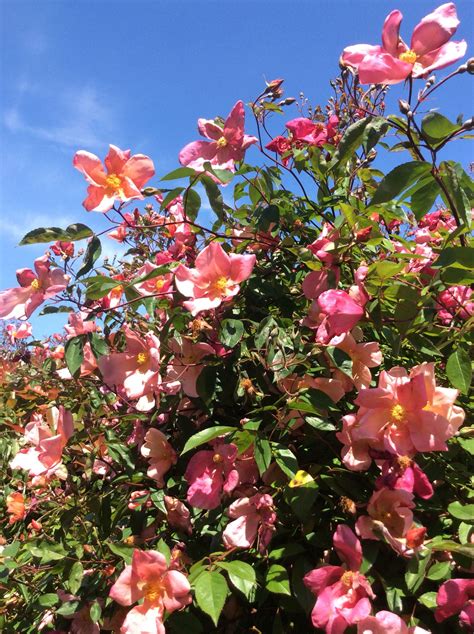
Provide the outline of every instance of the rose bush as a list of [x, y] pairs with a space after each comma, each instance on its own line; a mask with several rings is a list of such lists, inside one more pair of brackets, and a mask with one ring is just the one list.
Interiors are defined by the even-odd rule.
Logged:
[[[87, 178], [86, 211], [103, 212], [104, 229], [96, 233], [81, 222], [65, 228], [39, 228], [25, 235], [21, 244], [50, 244], [34, 268], [17, 270], [19, 287], [0, 292], [0, 315], [4, 320], [0, 381], [3, 514], [0, 530], [1, 629], [6, 632], [138, 633], [261, 632], [455, 632], [474, 628], [472, 557], [474, 492], [470, 485], [474, 440], [468, 422], [473, 313], [471, 219], [474, 190], [463, 165], [446, 157], [450, 141], [469, 138], [473, 119], [451, 121], [431, 108], [431, 95], [454, 76], [474, 74], [474, 59], [463, 63], [439, 80], [427, 73], [458, 61], [465, 54], [465, 42], [450, 42], [458, 23], [455, 6], [449, 2], [428, 15], [415, 28], [410, 48], [399, 38], [400, 12], [391, 12], [384, 26], [383, 46], [349, 45], [341, 57], [341, 75], [332, 83], [334, 94], [326, 105], [308, 108], [305, 100], [287, 118], [285, 135], [269, 135], [296, 100], [283, 97], [282, 79], [271, 81], [247, 108], [238, 100], [227, 118], [199, 119], [198, 130], [208, 141], [192, 141], [179, 153], [180, 168], [159, 177], [150, 158], [112, 145], [104, 164], [88, 150], [78, 150], [72, 164]], [[28, 320], [41, 307], [43, 314], [69, 313], [65, 330], [39, 342]], [[126, 257], [101, 261], [101, 241], [112, 239], [127, 245]], [[400, 99], [398, 114], [385, 114], [392, 95]], [[392, 157], [402, 157], [394, 169], [383, 169]]]

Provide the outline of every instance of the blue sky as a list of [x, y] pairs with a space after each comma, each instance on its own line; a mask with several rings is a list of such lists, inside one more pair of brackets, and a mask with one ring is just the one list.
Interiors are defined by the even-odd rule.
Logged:
[[[33, 259], [43, 253], [44, 246], [16, 247], [24, 233], [38, 226], [64, 226], [77, 221], [104, 229], [106, 221], [98, 214], [87, 214], [81, 204], [85, 194], [85, 181], [70, 163], [76, 149], [88, 149], [103, 158], [110, 143], [152, 156], [159, 176], [177, 166], [177, 153], [186, 143], [197, 138], [196, 118], [227, 114], [237, 99], [249, 101], [260, 92], [265, 78], [286, 78], [286, 96], [297, 96], [302, 89], [312, 103], [325, 103], [330, 93], [327, 82], [338, 73], [338, 58], [344, 46], [360, 42], [379, 43], [383, 20], [389, 11], [399, 7], [404, 13], [402, 32], [407, 40], [419, 19], [438, 5], [424, 0], [219, 0], [121, 0], [44, 0], [40, 1], [4, 0], [0, 1], [1, 72], [4, 84], [1, 102], [0, 137], [2, 148], [0, 163], [0, 289], [15, 285], [15, 269], [31, 266]], [[469, 114], [473, 96], [470, 78], [456, 79], [430, 103], [430, 107], [440, 107], [447, 115]], [[463, 0], [457, 3], [461, 25], [454, 39], [466, 39], [472, 44], [473, 1]], [[45, 334], [66, 321], [64, 315], [53, 319], [44, 317], [32, 319], [37, 335]], [[458, 160], [466, 163], [473, 158], [459, 142], [455, 148]], [[106, 252], [112, 253], [118, 243], [106, 240]], [[284, 120], [275, 121], [275, 133], [281, 130]], [[252, 148], [249, 160], [258, 160], [257, 150]], [[394, 97], [403, 92], [400, 85], [393, 90]]]

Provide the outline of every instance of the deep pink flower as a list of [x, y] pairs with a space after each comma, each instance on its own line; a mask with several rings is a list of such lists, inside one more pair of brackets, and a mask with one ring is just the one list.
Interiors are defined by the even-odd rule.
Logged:
[[379, 489], [385, 487], [392, 489], [402, 489], [408, 491], [417, 495], [423, 499], [427, 499], [431, 498], [434, 492], [431, 484], [427, 476], [415, 462], [406, 456], [392, 456], [382, 462], [381, 469], [381, 475], [376, 482], [376, 488]]
[[214, 349], [210, 344], [203, 342], [194, 342], [187, 338], [183, 337], [180, 343], [174, 339], [169, 341], [168, 347], [174, 355], [167, 369], [167, 380], [179, 382], [184, 393], [190, 397], [199, 397], [196, 388], [197, 380], [204, 367], [203, 358], [208, 356], [215, 355]]
[[73, 257], [75, 248], [73, 242], [63, 241], [56, 241], [51, 247], [51, 249], [55, 255], [60, 256], [64, 258]]
[[131, 565], [127, 565], [110, 590], [109, 596], [119, 604], [125, 606], [132, 605], [143, 598], [143, 603], [133, 608], [128, 613], [120, 630], [121, 634], [136, 634], [140, 632], [148, 634], [165, 634], [165, 628], [163, 624], [164, 613], [182, 609], [192, 601], [190, 593], [190, 585], [185, 575], [178, 571], [169, 568], [163, 555], [156, 551], [143, 551], [135, 549], [133, 553]]
[[323, 566], [310, 571], [304, 578], [305, 585], [318, 597], [312, 612], [312, 622], [314, 627], [324, 629], [327, 634], [342, 634], [346, 628], [358, 622], [369, 615], [371, 610], [370, 600], [375, 596], [365, 576], [359, 572], [362, 561], [362, 551], [360, 543], [353, 531], [347, 525], [338, 525], [333, 537], [334, 548], [343, 562], [343, 566]]
[[18, 340], [24, 339], [32, 336], [32, 325], [28, 322], [24, 322], [18, 325], [8, 324], [6, 327], [6, 331], [10, 339], [10, 341], [13, 345]]
[[464, 56], [467, 46], [466, 41], [454, 42], [449, 41], [454, 34], [459, 24], [454, 3], [447, 3], [440, 6], [433, 12], [424, 17], [413, 31], [410, 48], [404, 43], [399, 34], [400, 25], [403, 17], [399, 10], [392, 11], [385, 20], [382, 35], [382, 46], [360, 44], [345, 48], [342, 55], [342, 63], [357, 69], [361, 84], [396, 84], [411, 75], [416, 78], [425, 76], [434, 70], [443, 68], [455, 62]]
[[327, 124], [317, 121], [313, 121], [307, 118], [302, 117], [291, 120], [285, 124], [288, 129], [291, 133], [293, 140], [298, 142], [305, 143], [312, 146], [321, 147], [326, 143], [330, 143], [336, 135], [339, 120], [336, 115], [330, 115]]
[[425, 363], [413, 368], [409, 374], [400, 366], [381, 372], [378, 387], [361, 390], [355, 402], [360, 408], [357, 414], [357, 424], [351, 429], [351, 436], [354, 441], [364, 441], [377, 450], [385, 450], [393, 454], [412, 456], [418, 452], [447, 450], [446, 441], [454, 435], [464, 420], [465, 412], [454, 404], [459, 392], [455, 389], [439, 387], [436, 383], [433, 363]]
[[322, 262], [330, 266], [334, 264], [338, 256], [334, 252], [335, 246], [340, 234], [338, 231], [332, 228], [326, 223], [324, 223], [321, 233], [315, 241], [308, 246], [308, 249]]
[[236, 500], [231, 504], [227, 512], [232, 521], [228, 523], [223, 533], [223, 541], [226, 548], [251, 548], [258, 535], [258, 547], [261, 553], [265, 551], [270, 541], [275, 530], [274, 524], [275, 524], [277, 517], [274, 511], [273, 500], [272, 495], [258, 493], [250, 497], [243, 497]]
[[145, 184], [155, 173], [153, 161], [147, 156], [140, 154], [132, 156], [130, 150], [122, 150], [114, 145], [110, 145], [109, 153], [105, 159], [106, 172], [100, 159], [95, 155], [83, 150], [77, 152], [74, 157], [73, 164], [85, 177], [89, 185], [87, 190], [88, 194], [82, 205], [89, 211], [106, 212], [112, 208], [116, 200], [124, 202], [134, 199], [144, 199], [141, 190]]
[[214, 509], [220, 504], [222, 495], [231, 492], [239, 483], [239, 475], [235, 463], [237, 456], [237, 446], [232, 443], [226, 444], [217, 442], [211, 450], [200, 450], [189, 461], [185, 474], [185, 478], [189, 485], [187, 496], [187, 500], [193, 507], [203, 509]]
[[24, 448], [19, 451], [10, 463], [11, 469], [18, 468], [28, 471], [34, 482], [42, 478], [49, 479], [55, 475], [61, 478], [65, 478], [65, 470], [61, 461], [63, 449], [74, 432], [74, 426], [72, 414], [61, 405], [59, 408], [51, 407], [47, 412], [45, 421], [41, 415], [34, 416], [32, 421], [27, 424], [24, 431], [24, 440], [34, 446], [28, 448]]
[[244, 134], [245, 116], [244, 105], [242, 101], [237, 101], [222, 127], [213, 120], [198, 119], [198, 129], [201, 135], [210, 140], [206, 141], [196, 141], [188, 144], [179, 152], [179, 160], [182, 165], [190, 167], [198, 171], [203, 171], [203, 163], [208, 162], [217, 168], [235, 171], [235, 163], [243, 160], [247, 148], [258, 141], [256, 137]]
[[250, 277], [256, 260], [256, 255], [247, 255], [227, 254], [219, 243], [212, 242], [199, 253], [195, 261], [195, 269], [190, 269], [182, 264], [175, 270], [175, 283], [181, 294], [192, 299], [183, 303], [184, 307], [188, 309], [194, 316], [203, 311], [218, 307], [221, 303], [230, 301], [240, 290], [240, 283]]
[[404, 621], [397, 615], [388, 611], [379, 611], [373, 616], [368, 616], [357, 623], [357, 634], [430, 634], [430, 632], [418, 626], [408, 627]]
[[105, 384], [111, 387], [116, 386], [124, 391], [128, 399], [139, 399], [136, 408], [141, 411], [147, 411], [155, 405], [155, 396], [159, 390], [161, 379], [159, 372], [160, 366], [159, 340], [155, 335], [149, 332], [144, 335], [133, 331], [130, 327], [125, 325], [123, 329], [126, 341], [126, 348], [124, 352], [114, 353], [100, 357], [98, 364]]
[[437, 296], [435, 306], [437, 310], [437, 315], [439, 320], [446, 325], [450, 324], [453, 319], [467, 320], [470, 316], [474, 314], [474, 302], [471, 301], [472, 291], [471, 287], [458, 285], [449, 287], [443, 291]]
[[58, 268], [51, 269], [48, 256], [44, 255], [34, 261], [35, 272], [30, 269], [18, 269], [16, 275], [20, 287], [12, 288], [0, 292], [0, 319], [28, 319], [35, 309], [48, 299], [56, 295], [65, 289], [71, 278]]
[[163, 476], [177, 461], [177, 457], [176, 453], [168, 441], [165, 435], [159, 430], [155, 428], [150, 428], [145, 435], [143, 444], [140, 451], [143, 456], [149, 460], [149, 467], [147, 471], [148, 476], [156, 480], [156, 486], [161, 488], [165, 486]]
[[439, 589], [436, 597], [437, 607], [435, 614], [436, 621], [439, 623], [452, 616], [459, 613], [460, 622], [471, 631], [474, 629], [474, 579], [450, 579], [443, 583]]
[[267, 149], [278, 154], [282, 157], [281, 161], [284, 166], [287, 166], [290, 161], [292, 157], [291, 152], [292, 146], [292, 142], [290, 138], [283, 136], [279, 135], [272, 139], [265, 147]]
[[319, 343], [328, 344], [333, 337], [349, 332], [358, 322], [364, 316], [364, 309], [344, 291], [330, 289], [322, 293], [316, 300], [319, 311], [319, 315], [320, 323], [317, 330], [316, 339]]

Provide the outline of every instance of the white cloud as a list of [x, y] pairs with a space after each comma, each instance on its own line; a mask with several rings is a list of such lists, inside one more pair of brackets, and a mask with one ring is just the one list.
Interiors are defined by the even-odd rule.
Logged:
[[[20, 212], [14, 213], [10, 213], [8, 219], [6, 216], [0, 220], [0, 227], [3, 235], [7, 235], [15, 240], [20, 240], [25, 234], [34, 229], [42, 227], [58, 226], [56, 227], [64, 228], [76, 221], [72, 217], [64, 216], [58, 216], [51, 214], [31, 214]], [[19, 219], [16, 223], [15, 218]]]

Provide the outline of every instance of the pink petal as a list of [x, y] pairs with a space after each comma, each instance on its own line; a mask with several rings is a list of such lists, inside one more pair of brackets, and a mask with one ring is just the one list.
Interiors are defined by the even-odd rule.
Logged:
[[326, 587], [333, 584], [338, 581], [345, 571], [341, 566], [327, 565], [329, 566], [324, 566], [314, 569], [305, 575], [303, 579], [304, 584], [315, 594], [318, 594]]
[[398, 55], [398, 51], [400, 40], [399, 29], [400, 31], [400, 25], [404, 15], [398, 10], [393, 10], [387, 17], [384, 23], [382, 34], [383, 47], [387, 53], [396, 56]]
[[428, 74], [435, 70], [444, 68], [449, 65], [456, 62], [466, 54], [467, 44], [464, 40], [457, 42], [448, 42], [440, 48], [426, 54], [418, 60], [419, 64], [415, 64], [413, 74], [415, 78]]
[[256, 255], [246, 255], [230, 254], [230, 278], [235, 282], [239, 283], [249, 278], [255, 265], [256, 259]]
[[448, 42], [457, 29], [459, 22], [454, 3], [447, 3], [440, 6], [431, 13], [424, 17], [414, 29], [412, 36], [410, 48], [415, 51], [418, 55], [423, 55], [428, 52], [439, 48]]
[[24, 268], [16, 271], [17, 280], [21, 287], [29, 287], [33, 281], [38, 277], [31, 269]]
[[30, 287], [23, 288], [18, 288], [8, 289], [0, 292], [0, 319], [20, 319], [25, 318], [25, 305], [27, 301], [34, 292]]
[[360, 542], [352, 530], [346, 525], [339, 525], [336, 530], [333, 537], [333, 544], [341, 560], [353, 571], [358, 571], [362, 563], [362, 550]]
[[105, 212], [111, 209], [113, 206], [115, 199], [114, 197], [107, 197], [105, 194], [105, 189], [99, 186], [90, 185], [87, 190], [88, 195], [82, 204], [87, 211], [92, 211]]
[[233, 521], [228, 523], [223, 533], [223, 540], [226, 548], [238, 547], [241, 548], [250, 548], [253, 544], [256, 538], [259, 524], [259, 519], [254, 508], [254, 514], [242, 515]]
[[151, 606], [146, 603], [135, 607], [128, 612], [124, 621], [120, 629], [120, 634], [167, 634], [163, 623], [163, 609], [158, 606]]
[[130, 178], [134, 183], [139, 190], [154, 176], [155, 172], [153, 161], [147, 156], [140, 154], [138, 154], [131, 157], [124, 166], [123, 172], [123, 176]]
[[347, 47], [343, 51], [341, 59], [344, 64], [357, 68], [364, 58], [368, 55], [376, 55], [382, 53], [383, 51], [382, 47], [366, 44], [360, 44]]
[[166, 594], [163, 600], [164, 605], [167, 611], [170, 612], [181, 609], [193, 601], [190, 595], [191, 587], [189, 582], [185, 575], [178, 571], [174, 570], [169, 570], [163, 575], [163, 579], [166, 589]]
[[137, 588], [132, 586], [131, 582], [132, 576], [132, 566], [128, 564], [110, 589], [109, 596], [118, 603], [125, 606], [130, 605], [139, 599], [142, 595]]
[[105, 165], [107, 169], [109, 174], [121, 174], [124, 167], [126, 163], [129, 159], [131, 153], [129, 149], [124, 151], [114, 145], [110, 144], [109, 147], [109, 151], [107, 156], [105, 159]]
[[197, 161], [211, 161], [211, 159], [215, 157], [217, 148], [215, 142], [201, 141], [195, 141], [186, 145], [179, 153], [179, 162], [185, 166], [195, 163]]
[[223, 134], [223, 129], [219, 126], [212, 120], [207, 120], [199, 117], [198, 122], [198, 129], [201, 135], [212, 140], [218, 140]]
[[413, 66], [387, 53], [382, 53], [378, 54], [370, 54], [366, 55], [359, 65], [358, 69], [360, 84], [396, 84], [406, 79], [412, 71]]
[[95, 155], [86, 151], [81, 150], [76, 153], [73, 159], [73, 166], [81, 172], [89, 183], [93, 185], [103, 185], [105, 181], [106, 176], [103, 165], [99, 158]]
[[242, 145], [244, 135], [245, 115], [244, 106], [243, 102], [239, 100], [234, 106], [231, 111], [225, 122], [224, 129], [224, 136], [229, 144], [239, 147]]

